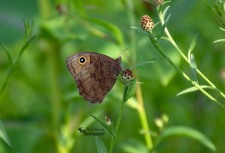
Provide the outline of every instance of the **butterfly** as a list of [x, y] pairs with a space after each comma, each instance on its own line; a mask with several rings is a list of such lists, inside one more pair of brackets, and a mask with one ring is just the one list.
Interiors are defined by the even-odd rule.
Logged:
[[81, 52], [83, 53], [79, 53], [69, 56], [66, 61], [68, 69], [75, 80], [78, 88], [79, 90], [79, 94], [84, 97], [84, 99], [91, 102], [92, 103], [102, 102], [107, 93], [111, 90], [116, 81], [116, 79], [119, 74], [121, 70], [121, 66], [120, 65], [121, 61], [121, 57], [114, 59], [110, 57], [103, 54], [90, 52]]

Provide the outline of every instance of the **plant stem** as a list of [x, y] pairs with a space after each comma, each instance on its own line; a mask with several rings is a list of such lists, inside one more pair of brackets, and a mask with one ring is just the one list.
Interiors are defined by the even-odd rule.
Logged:
[[139, 106], [137, 110], [138, 110], [138, 112], [141, 122], [142, 128], [143, 126], [144, 131], [147, 131], [144, 134], [146, 145], [149, 150], [151, 150], [153, 147], [153, 145], [150, 132], [151, 132], [148, 125], [146, 113], [144, 108], [144, 104], [142, 94], [141, 88], [139, 84], [138, 83], [136, 91], [136, 95], [138, 103], [138, 107]]
[[115, 128], [113, 137], [112, 137], [110, 149], [109, 153], [112, 153], [113, 151], [114, 146], [116, 139], [118, 131], [120, 125], [124, 110], [126, 102], [125, 99], [126, 93], [128, 88], [127, 87], [126, 85], [125, 87], [122, 100], [121, 106], [118, 118], [117, 119]]
[[[46, 43], [50, 46], [46, 51], [47, 54], [49, 74], [48, 73], [49, 78], [48, 78], [47, 82], [49, 86], [49, 97], [50, 101], [51, 117], [52, 120], [50, 128], [51, 132], [53, 135], [54, 142], [58, 153], [67, 153], [69, 152], [65, 146], [61, 141], [59, 132], [60, 126], [60, 121], [61, 103], [62, 96], [61, 93], [62, 93], [60, 89], [61, 89], [59, 82], [60, 70], [60, 62], [59, 64], [60, 58], [59, 54], [60, 50], [60, 43], [56, 42], [58, 41], [52, 37], [52, 38], [45, 39]], [[42, 22], [50, 16], [51, 16], [52, 10], [51, 5], [52, 7], [50, 0], [38, 0], [39, 8], [40, 12], [40, 16], [42, 20], [41, 22]]]
[[[145, 133], [144, 136], [147, 148], [150, 150], [153, 148], [152, 139], [151, 140], [150, 130], [148, 124], [147, 116], [145, 110], [144, 105], [141, 88], [138, 84], [136, 90], [136, 96], [138, 105], [138, 109], [137, 109], [141, 123], [141, 125], [144, 130], [145, 131], [149, 131]], [[131, 29], [129, 34], [130, 36], [130, 49], [132, 53], [131, 63], [136, 63], [137, 53], [136, 45], [137, 45], [136, 35], [135, 31], [132, 30]], [[128, 16], [130, 23], [131, 27], [132, 26], [136, 24], [135, 12], [134, 14], [135, 11], [133, 3], [133, 1], [127, 0], [125, 1], [126, 5], [129, 10], [128, 12]], [[136, 78], [139, 79], [138, 74], [136, 74]]]
[[165, 59], [180, 73], [184, 78], [190, 82], [199, 90], [204, 94], [210, 99], [214, 102], [215, 102], [224, 108], [225, 108], [225, 106], [221, 103], [219, 102], [207, 92], [202, 88], [201, 89], [200, 85], [193, 81], [178, 67], [174, 64], [172, 60], [170, 60], [170, 59], [166, 54], [161, 48], [154, 38], [153, 37], [151, 33], [149, 33], [149, 37], [151, 41], [156, 48]]
[[[184, 60], [190, 65], [190, 63], [188, 59], [184, 54], [180, 48], [178, 46], [170, 34], [166, 26], [165, 29], [165, 33], [167, 36], [172, 45], [175, 47]], [[224, 98], [225, 98], [225, 94], [220, 90], [219, 91], [218, 87], [211, 82], [199, 69], [196, 69], [196, 72], [211, 86]], [[159, 12], [158, 12], [160, 20], [163, 26], [164, 22], [165, 23], [163, 15], [161, 11]]]

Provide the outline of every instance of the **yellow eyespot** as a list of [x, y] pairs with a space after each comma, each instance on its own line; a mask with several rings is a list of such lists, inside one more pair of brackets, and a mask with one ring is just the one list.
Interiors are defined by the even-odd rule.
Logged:
[[81, 64], [82, 65], [86, 63], [86, 57], [82, 56], [81, 57], [80, 56], [78, 60], [79, 64]]

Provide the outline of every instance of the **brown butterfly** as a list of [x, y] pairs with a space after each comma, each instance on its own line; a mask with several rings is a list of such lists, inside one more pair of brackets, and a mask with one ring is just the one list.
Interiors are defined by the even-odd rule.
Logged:
[[67, 67], [70, 72], [75, 80], [77, 84], [77, 86], [79, 90], [79, 94], [83, 96], [84, 98], [85, 99], [93, 103], [102, 102], [105, 96], [111, 89], [112, 88], [121, 69], [120, 65], [121, 61], [121, 58], [113, 59], [112, 58], [102, 54], [89, 52], [81, 52], [83, 53], [79, 53], [69, 56], [67, 59]]

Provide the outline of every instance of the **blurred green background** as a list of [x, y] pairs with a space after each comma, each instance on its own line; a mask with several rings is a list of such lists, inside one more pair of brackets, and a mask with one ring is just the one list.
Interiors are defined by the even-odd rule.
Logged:
[[[117, 58], [123, 50], [128, 49], [122, 55], [122, 60], [132, 66], [152, 58], [161, 58], [146, 35], [130, 27], [139, 27], [140, 17], [145, 14], [150, 15], [157, 24], [158, 20], [155, 7], [150, 3], [138, 0], [120, 0], [116, 1], [94, 0], [54, 0], [19, 0], [0, 0], [0, 42], [7, 46], [14, 61], [24, 43], [24, 31], [23, 20], [34, 21], [33, 33], [36, 37], [22, 55], [13, 72], [7, 85], [0, 98], [0, 118], [13, 147], [8, 146], [4, 141], [0, 140], [0, 153], [21, 153], [60, 152], [67, 150], [72, 153], [85, 152], [97, 152], [94, 137], [81, 136], [76, 130], [80, 127], [102, 127], [88, 115], [92, 114], [103, 120], [105, 115], [110, 116], [111, 120], [115, 122], [119, 111], [123, 88], [122, 82], [118, 81], [101, 104], [91, 104], [83, 99], [78, 93], [75, 82], [66, 68], [66, 58], [75, 53], [85, 51], [91, 51], [105, 54], [113, 58]], [[225, 152], [224, 141], [225, 113], [224, 109], [215, 104], [199, 92], [190, 93], [176, 98], [177, 93], [192, 85], [181, 77], [165, 60], [152, 64], [148, 64], [137, 68], [134, 72], [140, 78], [143, 99], [149, 126], [152, 131], [159, 131], [153, 120], [163, 114], [169, 115], [169, 122], [167, 126], [185, 126], [193, 128], [201, 132], [215, 144], [218, 153]], [[189, 0], [172, 0], [170, 10], [171, 16], [168, 27], [177, 44], [187, 53], [188, 48], [193, 37], [199, 32], [194, 53], [199, 69], [223, 91], [225, 87], [224, 81], [225, 61], [224, 43], [211, 43], [216, 40], [225, 37], [225, 33], [218, 29], [221, 25], [211, 13], [203, 1]], [[142, 127], [136, 110], [128, 106], [125, 111], [116, 143], [115, 152], [124, 152], [123, 147], [131, 140], [139, 141], [145, 143], [144, 136], [140, 132]], [[159, 153], [205, 153], [211, 151], [200, 143], [192, 139], [178, 136], [168, 138], [156, 148]], [[168, 42], [160, 41], [162, 46], [177, 65], [190, 76], [190, 69]], [[10, 66], [7, 56], [1, 47], [0, 52], [0, 85], [2, 86]], [[101, 138], [105, 143], [108, 149], [110, 144], [110, 135], [107, 133]], [[206, 84], [201, 79], [200, 84]], [[225, 99], [220, 99], [223, 103]]]

